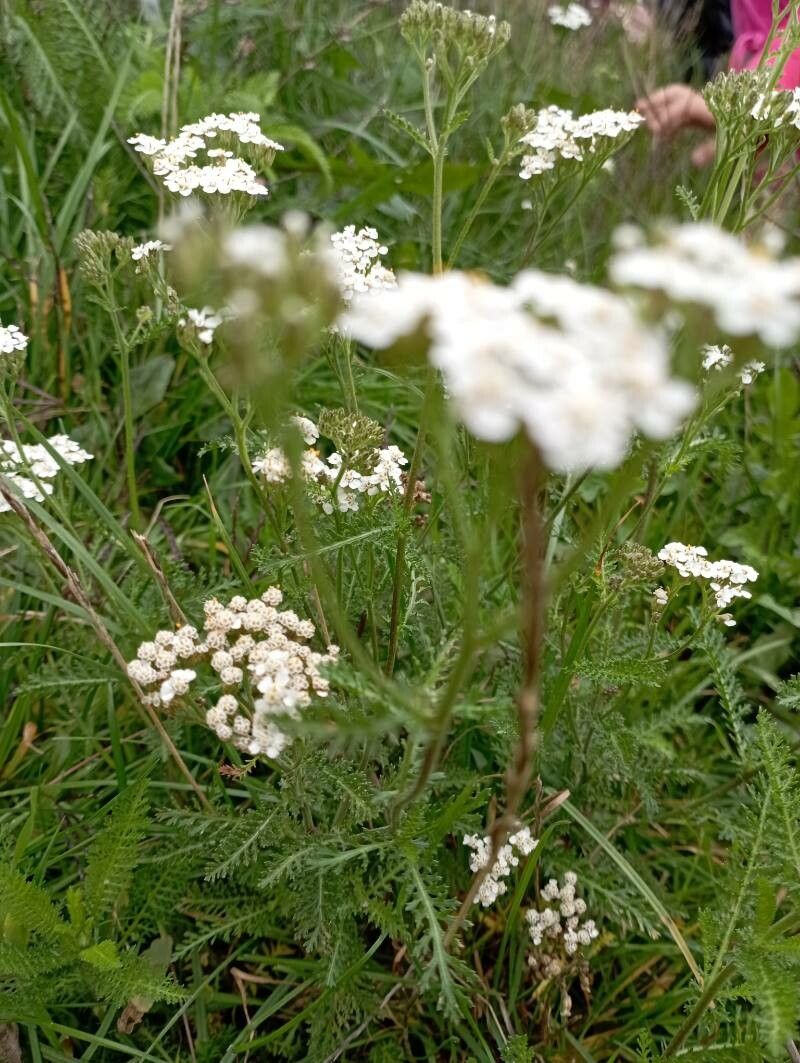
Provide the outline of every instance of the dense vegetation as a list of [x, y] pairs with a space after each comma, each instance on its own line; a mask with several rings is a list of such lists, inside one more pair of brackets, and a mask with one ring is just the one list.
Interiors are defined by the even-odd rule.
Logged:
[[[14, 1061], [465, 1060], [779, 1060], [791, 1058], [800, 1010], [800, 778], [797, 773], [800, 535], [797, 287], [780, 293], [765, 272], [763, 317], [728, 333], [704, 292], [635, 291], [636, 337], [669, 336], [675, 373], [700, 395], [678, 430], [627, 431], [619, 454], [562, 467], [558, 455], [586, 440], [544, 432], [551, 405], [524, 431], [486, 433], [479, 408], [495, 377], [461, 383], [459, 361], [428, 367], [423, 327], [397, 344], [364, 341], [365, 324], [336, 325], [344, 296], [325, 267], [329, 232], [374, 226], [387, 269], [438, 274], [444, 266], [504, 307], [505, 287], [526, 267], [571, 277], [565, 306], [538, 311], [538, 328], [569, 330], [594, 288], [618, 277], [632, 222], [656, 239], [658, 222], [712, 222], [741, 239], [748, 268], [796, 268], [796, 194], [767, 180], [794, 159], [793, 125], [752, 111], [762, 73], [717, 80], [709, 97], [719, 127], [718, 163], [703, 175], [689, 170], [681, 145], [655, 145], [634, 129], [523, 181], [519, 147], [544, 107], [630, 112], [635, 98], [686, 68], [688, 43], [660, 31], [633, 45], [612, 13], [574, 32], [551, 24], [544, 4], [496, 4], [497, 26], [464, 16], [430, 33], [431, 5], [407, 5], [339, 0], [0, 0], [0, 327], [18, 324], [28, 345], [0, 354], [5, 455], [30, 446], [53, 493], [20, 495], [0, 462], [2, 640], [0, 754], [0, 1058]], [[189, 631], [230, 601], [213, 653], [272, 586], [297, 616], [283, 627], [321, 655], [331, 640], [341, 651], [309, 680], [315, 696], [250, 751], [222, 716], [207, 717], [228, 660], [203, 671]], [[254, 111], [265, 134], [283, 146], [253, 162], [270, 195], [206, 197], [197, 216], [168, 190], [132, 136], [170, 136], [206, 115]], [[148, 669], [125, 669], [160, 630], [189, 639], [192, 674], [148, 702]], [[704, 544], [710, 559], [732, 558], [752, 594], [722, 608], [693, 554], [694, 579], [659, 551], [672, 542]], [[576, 938], [546, 934], [548, 904], [577, 919]], [[448, 319], [448, 341], [467, 358], [474, 333]], [[238, 306], [238, 316], [210, 324], [195, 308]], [[171, 247], [132, 258], [132, 248], [159, 235]], [[304, 481], [307, 444], [327, 467]], [[763, 321], [786, 321], [786, 337], [765, 337]], [[281, 670], [269, 672], [269, 691], [289, 680]], [[85, 454], [53, 441], [66, 432]]]

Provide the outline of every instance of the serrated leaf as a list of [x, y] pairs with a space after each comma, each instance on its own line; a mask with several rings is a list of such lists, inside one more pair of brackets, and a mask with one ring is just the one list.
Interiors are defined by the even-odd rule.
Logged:
[[397, 113], [387, 108], [383, 108], [383, 114], [393, 127], [413, 140], [417, 145], [430, 154], [431, 148], [428, 138], [425, 132]]
[[116, 944], [110, 940], [106, 940], [90, 946], [82, 950], [79, 955], [81, 960], [99, 970], [107, 971], [119, 969], [121, 965], [121, 960], [118, 953]]

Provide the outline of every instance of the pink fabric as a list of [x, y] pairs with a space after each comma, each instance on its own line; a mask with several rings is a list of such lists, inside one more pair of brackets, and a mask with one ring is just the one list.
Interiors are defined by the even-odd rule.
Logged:
[[[731, 6], [734, 36], [734, 42], [730, 59], [730, 68], [734, 70], [755, 69], [759, 64], [772, 27], [772, 0], [732, 0]], [[788, 58], [778, 82], [778, 88], [791, 89], [800, 86], [800, 50], [796, 50]], [[781, 37], [780, 28], [785, 26], [788, 15], [782, 17], [777, 33], [770, 46], [771, 53], [781, 48]], [[781, 5], [781, 10], [785, 9], [787, 5], [784, 1]], [[768, 64], [774, 62], [774, 58], [767, 60]]]

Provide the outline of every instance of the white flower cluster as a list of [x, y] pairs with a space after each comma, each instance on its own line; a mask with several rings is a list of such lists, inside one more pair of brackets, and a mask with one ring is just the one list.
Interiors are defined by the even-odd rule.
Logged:
[[381, 256], [387, 254], [388, 248], [384, 245], [380, 244], [377, 231], [371, 227], [366, 227], [356, 230], [354, 225], [347, 225], [343, 231], [332, 234], [330, 239], [334, 250], [340, 284], [344, 301], [349, 304], [356, 293], [364, 293], [377, 289], [392, 288], [397, 284], [394, 272], [383, 265]]
[[[359, 507], [359, 496], [372, 496], [398, 493], [403, 487], [403, 466], [407, 464], [407, 458], [400, 448], [393, 445], [383, 448], [375, 448], [370, 471], [364, 473], [352, 468], [343, 468], [343, 456], [335, 450], [324, 461], [313, 447], [319, 437], [319, 430], [312, 420], [305, 417], [294, 417], [293, 421], [298, 427], [308, 447], [301, 456], [301, 469], [304, 480], [314, 489], [313, 494], [325, 513], [358, 511]], [[284, 484], [291, 478], [291, 463], [281, 448], [273, 447], [251, 463], [253, 470], [271, 484]]]
[[496, 442], [507, 440], [522, 426], [539, 448], [548, 466], [559, 471], [614, 467], [626, 454], [632, 433], [637, 430], [656, 438], [668, 438], [695, 403], [694, 391], [687, 383], [670, 378], [667, 344], [660, 331], [644, 327], [626, 300], [616, 294], [560, 276], [533, 271], [523, 272], [505, 289], [473, 275], [454, 271], [438, 276], [400, 273], [397, 288], [357, 298], [342, 320], [342, 330], [371, 347], [384, 348], [424, 327], [430, 340], [429, 359], [442, 373], [447, 390], [467, 428], [480, 439]]
[[761, 93], [750, 111], [750, 115], [754, 120], [767, 122], [776, 129], [786, 123], [800, 129], [800, 87], [789, 90], [774, 90], [770, 92]]
[[551, 4], [547, 10], [548, 18], [552, 25], [562, 27], [574, 31], [592, 24], [592, 17], [588, 9], [578, 2], [570, 2], [566, 4]]
[[525, 180], [555, 168], [558, 158], [583, 162], [588, 155], [596, 154], [601, 147], [609, 147], [609, 142], [624, 134], [635, 131], [644, 120], [638, 113], [605, 109], [575, 117], [572, 111], [552, 105], [539, 111], [535, 127], [523, 136], [520, 142], [533, 150], [522, 155], [520, 177]]
[[586, 911], [586, 902], [576, 895], [577, 875], [569, 870], [564, 876], [564, 883], [561, 887], [556, 879], [550, 879], [541, 892], [541, 899], [548, 904], [542, 910], [530, 909], [525, 913], [533, 946], [539, 948], [545, 940], [554, 941], [560, 939], [568, 956], [573, 956], [581, 946], [587, 946], [600, 935], [594, 920], [590, 919], [580, 922]]
[[[134, 262], [139, 263], [145, 262], [149, 260], [150, 256], [162, 252], [166, 252], [171, 250], [171, 246], [158, 239], [154, 239], [134, 246], [131, 250], [131, 257]], [[136, 272], [140, 272], [141, 266], [137, 266]]]
[[[52, 482], [60, 471], [60, 465], [44, 446], [39, 444], [18, 446], [14, 441], [6, 440], [0, 442], [0, 477], [24, 498], [40, 502], [53, 493], [54, 487]], [[59, 434], [49, 438], [48, 443], [64, 462], [70, 465], [78, 465], [92, 459], [93, 455], [89, 454], [67, 435]], [[8, 512], [11, 508], [4, 497], [0, 497], [0, 512]]]
[[661, 240], [653, 246], [646, 246], [639, 230], [626, 226], [618, 234], [618, 250], [610, 262], [610, 277], [619, 285], [662, 292], [674, 301], [699, 305], [712, 311], [720, 328], [733, 336], [758, 336], [767, 344], [778, 347], [792, 345], [800, 336], [800, 257], [778, 260], [765, 244], [748, 246], [740, 239], [707, 222], [694, 222], [666, 229]]
[[[481, 905], [487, 907], [494, 903], [496, 899], [507, 892], [507, 884], [505, 880], [519, 863], [520, 856], [527, 856], [538, 846], [538, 839], [532, 839], [529, 828], [524, 828], [509, 836], [507, 843], [500, 847], [493, 866], [482, 882], [476, 898]], [[477, 835], [465, 835], [462, 843], [472, 850], [469, 860], [471, 870], [475, 873], [488, 865], [491, 853], [491, 841], [489, 837], [481, 837]]]
[[145, 689], [144, 702], [154, 707], [162, 707], [187, 694], [197, 674], [194, 666], [206, 660], [225, 690], [206, 713], [206, 722], [220, 739], [249, 754], [276, 758], [292, 741], [275, 720], [281, 716], [297, 718], [314, 697], [325, 698], [329, 691], [328, 681], [320, 674], [320, 668], [338, 657], [338, 646], [329, 646], [325, 655], [314, 651], [306, 644], [315, 634], [314, 624], [290, 610], [279, 611], [283, 595], [278, 587], [271, 587], [258, 598], [249, 600], [239, 594], [224, 605], [213, 597], [204, 603], [204, 637], [188, 624], [174, 631], [159, 631], [152, 641], [142, 643], [127, 669], [131, 679]]
[[[265, 135], [259, 125], [260, 117], [257, 113], [212, 114], [196, 122], [184, 125], [171, 141], [139, 133], [127, 140], [138, 153], [150, 158], [154, 174], [162, 179], [168, 190], [185, 197], [198, 191], [211, 195], [238, 192], [257, 197], [267, 195], [268, 191], [249, 162], [235, 154], [231, 147], [244, 148], [269, 163], [282, 146]], [[206, 158], [197, 162], [201, 152]]]
[[223, 322], [225, 318], [222, 312], [207, 306], [199, 310], [192, 308], [187, 309], [187, 318], [179, 319], [179, 326], [185, 327], [189, 324], [194, 327], [198, 340], [205, 345], [210, 345], [213, 341], [215, 331]]
[[[744, 588], [745, 583], [757, 581], [759, 574], [753, 567], [726, 560], [708, 561], [708, 552], [705, 547], [687, 545], [677, 542], [670, 542], [660, 550], [658, 556], [663, 562], [675, 568], [682, 577], [708, 580], [718, 608], [725, 609], [737, 598], [751, 599], [752, 594]], [[730, 614], [724, 613], [720, 618], [726, 626], [735, 626], [735, 621]]]
[[[702, 363], [703, 369], [707, 372], [713, 369], [720, 371], [729, 366], [733, 361], [733, 352], [727, 344], [721, 345], [704, 345], [702, 349], [703, 359]], [[739, 373], [740, 382], [747, 387], [767, 368], [764, 362], [753, 360], [744, 364]]]
[[23, 351], [27, 348], [28, 342], [28, 337], [15, 325], [3, 326], [0, 322], [0, 354], [10, 354], [16, 351]]

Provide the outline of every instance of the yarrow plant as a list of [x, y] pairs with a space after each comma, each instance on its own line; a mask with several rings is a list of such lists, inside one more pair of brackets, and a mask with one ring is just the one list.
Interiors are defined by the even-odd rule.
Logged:
[[[252, 18], [257, 0], [173, 8], [171, 18], [103, 29], [108, 61], [90, 67], [104, 104], [84, 114], [91, 86], [46, 109], [42, 97], [71, 84], [50, 44], [77, 34], [84, 55], [94, 29], [58, 17], [52, 37], [11, 13], [9, 63], [24, 54], [39, 81], [5, 79], [0, 108], [11, 133], [0, 146], [3, 314], [30, 321], [31, 350], [17, 326], [0, 327], [0, 402], [7, 426], [1, 445], [2, 575], [5, 721], [0, 731], [0, 783], [11, 802], [0, 822], [0, 1055], [40, 1058], [86, 1029], [93, 1053], [156, 1044], [164, 1058], [278, 1057], [297, 1061], [623, 1058], [642, 1063], [700, 1055], [781, 1063], [796, 1035], [800, 792], [794, 741], [796, 617], [786, 590], [795, 574], [797, 389], [791, 350], [800, 336], [800, 273], [771, 228], [750, 225], [773, 207], [778, 184], [757, 204], [745, 186], [780, 157], [793, 165], [794, 95], [773, 96], [770, 69], [716, 85], [717, 159], [711, 175], [677, 190], [670, 152], [645, 169], [615, 158], [641, 126], [619, 72], [658, 58], [661, 25], [638, 53], [604, 12], [564, 0], [548, 10], [561, 31], [513, 39], [507, 22], [426, 0], [412, 0], [399, 21], [331, 1], [332, 48], [311, 7], [287, 3], [285, 19]], [[222, 110], [163, 137], [132, 136], [130, 146], [156, 177], [157, 203], [108, 129], [152, 108], [151, 70], [163, 70], [162, 129], [179, 129], [178, 106], [205, 90]], [[642, 232], [619, 223], [649, 217], [652, 205], [695, 220]], [[99, 456], [90, 478], [72, 470], [91, 456], [68, 436], [42, 437], [46, 422], [62, 423]], [[717, 560], [674, 537], [729, 543], [741, 561]], [[298, 147], [284, 156], [248, 100], [276, 113], [272, 132]], [[281, 160], [281, 201], [270, 209], [265, 182]], [[569, 63], [592, 22], [586, 71]], [[769, 363], [771, 383], [730, 400]]]
[[142, 701], [155, 708], [163, 708], [188, 695], [197, 676], [197, 666], [206, 661], [223, 690], [213, 694], [214, 704], [205, 713], [205, 721], [221, 741], [231, 741], [234, 746], [252, 756], [264, 756], [274, 760], [291, 742], [291, 738], [280, 726], [281, 718], [295, 718], [317, 698], [326, 698], [330, 687], [321, 670], [338, 656], [338, 647], [331, 645], [324, 654], [312, 651], [307, 642], [316, 634], [314, 624], [298, 617], [294, 611], [278, 609], [283, 597], [280, 588], [270, 586], [259, 598], [247, 599], [239, 594], [224, 604], [212, 597], [204, 603], [203, 635], [190, 625], [157, 632], [152, 641], [142, 643], [128, 667], [128, 676], [143, 689]]
[[350, 303], [354, 295], [376, 290], [396, 287], [396, 277], [392, 270], [383, 265], [380, 257], [387, 254], [388, 248], [379, 242], [377, 231], [371, 227], [364, 227], [356, 231], [354, 224], [341, 231], [331, 235], [331, 243], [335, 253], [343, 299], [346, 303]]
[[666, 228], [653, 244], [647, 244], [641, 231], [627, 227], [617, 235], [619, 249], [610, 261], [610, 277], [619, 286], [663, 293], [677, 304], [694, 304], [711, 310], [720, 329], [733, 336], [758, 336], [765, 344], [775, 347], [791, 345], [800, 335], [800, 257], [780, 259], [765, 244], [750, 246], [712, 224], [700, 222]]

